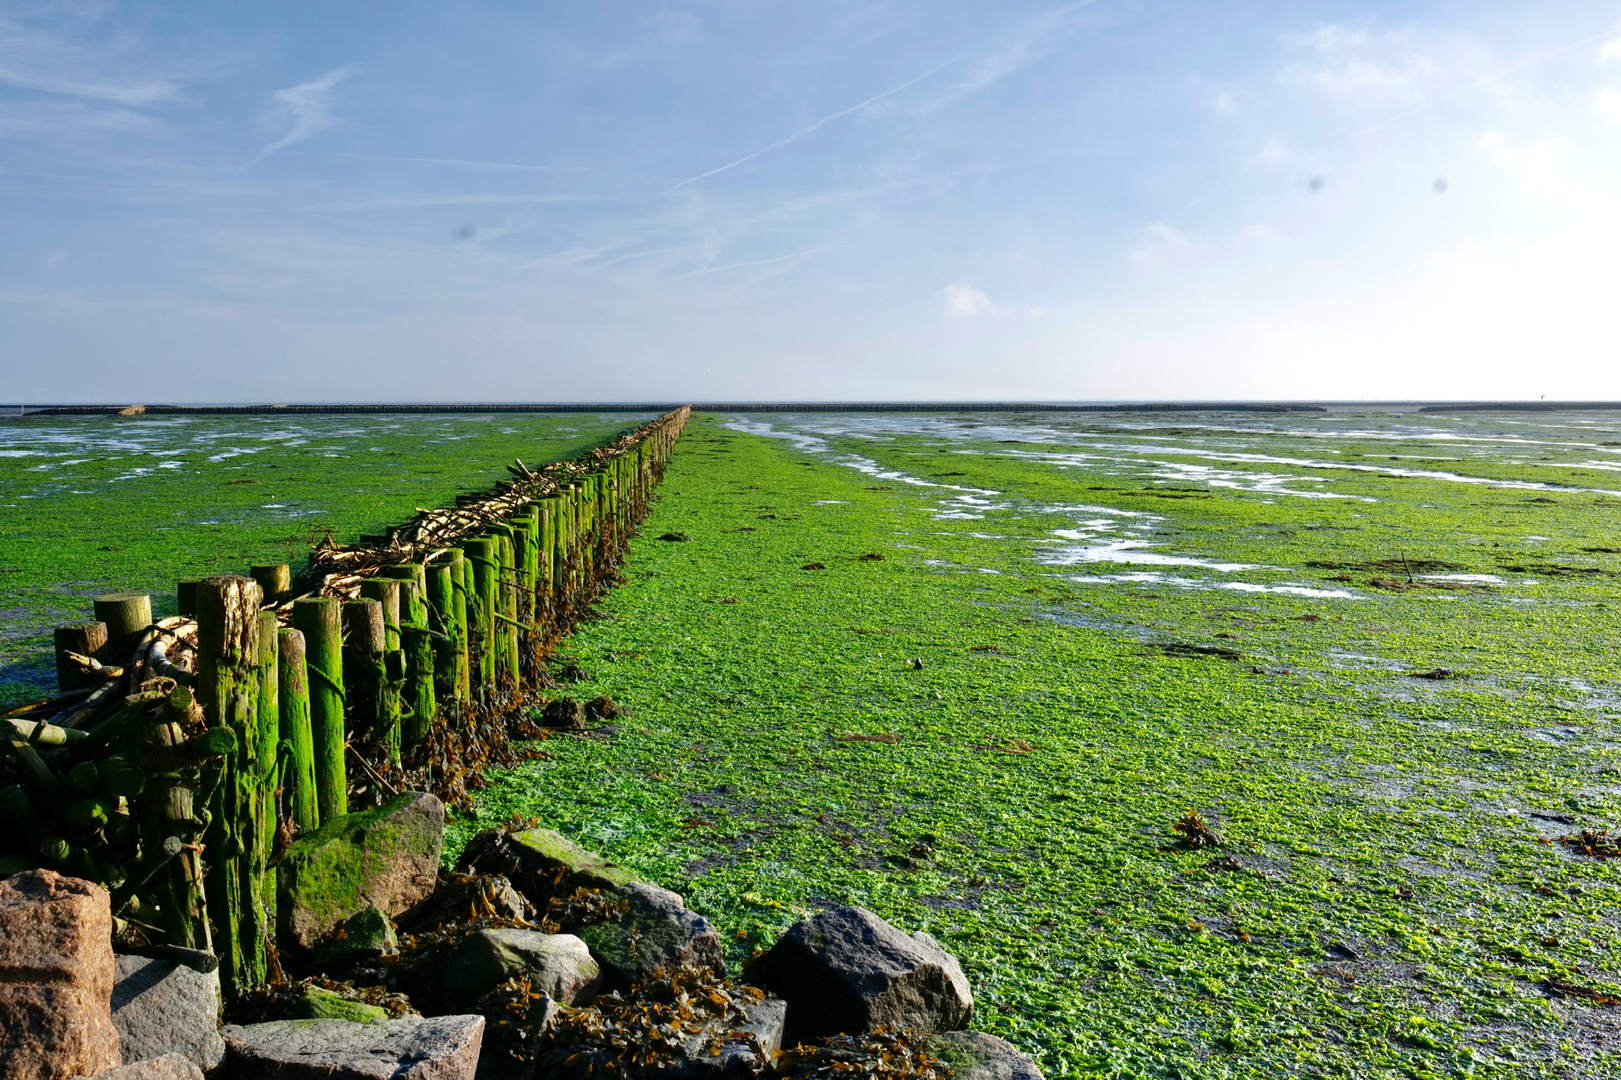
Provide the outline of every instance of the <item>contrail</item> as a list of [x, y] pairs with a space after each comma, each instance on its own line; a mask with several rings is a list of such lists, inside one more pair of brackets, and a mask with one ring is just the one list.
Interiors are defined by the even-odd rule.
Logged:
[[787, 137], [740, 158], [716, 168], [689, 178], [674, 185], [664, 193], [670, 194], [681, 188], [724, 172], [797, 141], [835, 120], [857, 112], [879, 101], [902, 91], [928, 78], [956, 62], [954, 58], [904, 83], [869, 98], [855, 105], [828, 115], [803, 128]]

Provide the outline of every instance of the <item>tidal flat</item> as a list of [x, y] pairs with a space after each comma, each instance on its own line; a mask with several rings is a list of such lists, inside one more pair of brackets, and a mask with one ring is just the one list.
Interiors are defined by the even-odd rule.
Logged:
[[[1615, 633], [1621, 553], [1621, 416], [1565, 414], [1533, 417], [1342, 412], [1316, 416], [714, 415], [693, 418], [618, 587], [567, 650], [586, 677], [571, 695], [610, 694], [631, 713], [610, 730], [545, 742], [550, 757], [502, 775], [458, 837], [513, 815], [533, 816], [678, 891], [726, 931], [739, 962], [796, 919], [829, 903], [861, 903], [908, 930], [926, 929], [962, 958], [979, 1000], [975, 1025], [1014, 1041], [1054, 1076], [1606, 1076], [1618, 1066], [1617, 863], [1577, 852], [1555, 838], [1621, 824]], [[1223, 843], [1188, 849], [1172, 825], [1193, 809]]]
[[0, 421], [0, 703], [23, 699], [54, 686], [49, 643], [51, 626], [88, 619], [93, 595], [124, 589], [148, 590], [159, 615], [173, 614], [175, 581], [222, 573], [245, 573], [251, 563], [303, 562], [311, 546], [330, 534], [341, 545], [409, 518], [417, 507], [445, 506], [459, 493], [485, 488], [506, 477], [504, 466], [517, 457], [533, 464], [571, 457], [648, 418], [650, 414], [587, 414], [48, 417]]
[[[926, 929], [962, 959], [978, 999], [974, 1026], [1011, 1039], [1054, 1077], [1608, 1077], [1621, 1065], [1618, 865], [1557, 840], [1621, 824], [1621, 678], [1613, 645], [1621, 574], [1621, 416], [1353, 412], [1269, 417], [1233, 414], [702, 414], [689, 426], [617, 587], [564, 651], [585, 678], [562, 691], [581, 699], [608, 693], [630, 714], [587, 735], [545, 739], [546, 758], [496, 776], [473, 817], [454, 822], [447, 861], [478, 828], [530, 816], [666, 885], [721, 927], [738, 962], [804, 915], [832, 903], [861, 903], [908, 931]], [[175, 579], [292, 555], [324, 526], [342, 541], [499, 480], [506, 461], [568, 457], [637, 417], [325, 417], [307, 442], [240, 453], [245, 436], [191, 439], [181, 461], [106, 445], [150, 421], [87, 421], [45, 456], [0, 455], [0, 540], [8, 677], [30, 690], [49, 661], [39, 634], [82, 613], [94, 591], [141, 585], [166, 598]], [[1192, 849], [1172, 825], [1196, 811], [1222, 843]]]

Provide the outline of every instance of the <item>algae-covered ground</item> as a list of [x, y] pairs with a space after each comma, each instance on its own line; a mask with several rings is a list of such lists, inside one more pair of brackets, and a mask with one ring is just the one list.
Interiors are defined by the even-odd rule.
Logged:
[[[588, 677], [571, 694], [609, 694], [631, 711], [611, 731], [548, 740], [549, 757], [504, 775], [457, 837], [516, 812], [534, 816], [678, 891], [725, 930], [739, 961], [801, 915], [831, 903], [863, 903], [907, 930], [926, 929], [962, 958], [979, 1000], [975, 1025], [1013, 1040], [1054, 1076], [1608, 1076], [1618, 1065], [1617, 867], [1553, 839], [1621, 822], [1615, 631], [1621, 546], [1621, 416], [1507, 418], [1336, 413], [1325, 416], [700, 416], [687, 431], [619, 587], [570, 647]], [[1187, 850], [1171, 825], [1195, 809], [1225, 842]]]
[[446, 505], [459, 493], [488, 486], [506, 476], [504, 466], [519, 456], [532, 465], [575, 455], [650, 417], [639, 414], [506, 414], [498, 415], [392, 415], [56, 417], [0, 420], [0, 702], [32, 695], [53, 682], [48, 638], [51, 626], [89, 618], [91, 596], [118, 589], [149, 589], [159, 613], [172, 613], [175, 581], [213, 573], [242, 572], [252, 563], [288, 561], [300, 566], [311, 544], [330, 532], [340, 544], [409, 518], [417, 508]]

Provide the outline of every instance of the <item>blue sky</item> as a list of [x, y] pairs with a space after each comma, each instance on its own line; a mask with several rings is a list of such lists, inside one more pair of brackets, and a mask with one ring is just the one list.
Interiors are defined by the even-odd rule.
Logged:
[[885, 2], [636, 4], [280, 3], [0, 3], [0, 401], [1404, 398], [1621, 396], [1621, 5], [1613, 3], [1041, 3]]

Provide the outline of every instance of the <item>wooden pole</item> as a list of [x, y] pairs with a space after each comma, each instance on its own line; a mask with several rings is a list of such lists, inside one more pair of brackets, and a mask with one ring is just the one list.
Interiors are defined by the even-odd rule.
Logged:
[[432, 639], [437, 696], [461, 703], [462, 699], [459, 669], [465, 659], [465, 636], [455, 617], [456, 591], [453, 567], [447, 553], [432, 561], [427, 568], [429, 623], [442, 637]]
[[143, 592], [115, 592], [96, 597], [93, 602], [95, 619], [106, 624], [109, 647], [114, 650], [123, 650], [134, 635], [153, 624], [150, 594]]
[[334, 598], [316, 597], [296, 600], [293, 605], [292, 625], [304, 635], [306, 649], [315, 782], [317, 790], [319, 820], [323, 822], [347, 813], [347, 767], [345, 757], [345, 694], [340, 601]]
[[402, 698], [402, 748], [409, 751], [425, 740], [437, 710], [434, 683], [435, 665], [425, 595], [425, 567], [414, 563], [385, 568], [384, 574], [400, 581], [400, 631], [405, 663], [405, 677]]
[[190, 618], [195, 618], [196, 608], [196, 591], [198, 583], [196, 580], [178, 582], [176, 590], [177, 608], [177, 614]]
[[277, 770], [280, 742], [278, 618], [273, 611], [260, 610], [258, 617], [258, 686], [256, 754], [253, 764], [253, 797], [257, 800], [254, 816], [257, 828], [250, 872], [259, 884], [266, 936], [273, 935], [277, 903], [276, 874], [270, 870], [278, 821], [277, 790], [280, 785]]
[[467, 590], [470, 650], [473, 656], [473, 688], [480, 701], [486, 701], [495, 689], [496, 676], [497, 640], [494, 630], [499, 566], [496, 540], [484, 537], [461, 540], [460, 545], [471, 571], [471, 583]]
[[494, 526], [490, 531], [496, 543], [497, 565], [497, 604], [496, 631], [497, 653], [497, 682], [506, 690], [517, 690], [521, 684], [518, 608], [518, 593], [516, 547], [513, 528], [509, 526]]
[[228, 998], [265, 983], [268, 974], [267, 959], [268, 925], [262, 901], [264, 869], [258, 857], [261, 831], [275, 828], [264, 816], [265, 802], [257, 772], [259, 749], [259, 612], [261, 597], [258, 585], [249, 578], [226, 576], [199, 581], [197, 592], [198, 648], [197, 697], [210, 724], [227, 729], [236, 740], [235, 750], [227, 757], [223, 778], [213, 797], [208, 846], [208, 903], [215, 925], [222, 986]]
[[198, 727], [204, 720], [192, 689], [181, 685], [171, 692], [164, 710], [153, 717], [141, 734], [140, 764], [148, 780], [139, 805], [141, 843], [148, 855], [173, 851], [152, 885], [169, 945], [212, 953], [212, 939], [208, 924], [202, 861], [198, 853], [201, 826], [193, 789], [183, 778], [182, 766], [175, 749], [187, 740], [182, 720]]
[[286, 599], [292, 592], [292, 578], [290, 565], [285, 564], [252, 565], [249, 573], [260, 586], [265, 604], [277, 604]]
[[104, 622], [84, 622], [54, 628], [53, 637], [58, 689], [63, 692], [102, 685], [106, 680], [96, 673], [89, 672], [66, 655], [69, 651], [89, 658], [104, 646], [108, 638], [108, 628]]
[[400, 764], [402, 704], [403, 690], [407, 678], [405, 657], [402, 647], [402, 588], [407, 582], [392, 578], [374, 577], [361, 582], [361, 596], [379, 601], [382, 611], [384, 630], [384, 668], [379, 697], [377, 736], [388, 750], [390, 764], [397, 768]]
[[364, 733], [379, 740], [391, 751], [391, 760], [398, 761], [398, 706], [391, 717], [387, 714], [385, 697], [386, 669], [386, 629], [383, 605], [375, 599], [362, 599], [343, 603], [344, 644], [343, 649], [344, 680], [347, 687], [351, 730]]
[[306, 644], [304, 634], [296, 629], [282, 629], [277, 633], [278, 655], [279, 736], [286, 749], [281, 780], [290, 817], [300, 832], [307, 833], [317, 828], [320, 822], [318, 791], [315, 779], [315, 758], [306, 662]]

